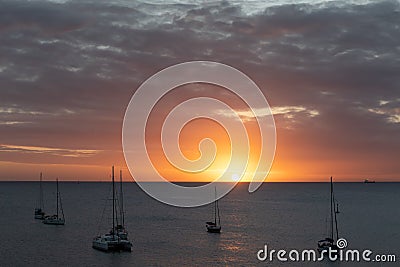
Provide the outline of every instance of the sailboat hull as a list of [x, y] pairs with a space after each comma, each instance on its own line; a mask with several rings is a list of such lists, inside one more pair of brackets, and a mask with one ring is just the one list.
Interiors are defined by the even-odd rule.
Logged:
[[109, 251], [109, 248], [108, 243], [97, 241], [93, 241], [92, 243], [92, 247], [95, 249], [102, 251], [106, 251], [105, 252]]
[[339, 249], [335, 243], [335, 241], [334, 240], [330, 238], [326, 238], [326, 239], [318, 241], [318, 252], [321, 253], [323, 252], [321, 251], [328, 251], [329, 249], [334, 250], [340, 251], [339, 250]]
[[220, 233], [221, 231], [221, 226], [209, 225], [208, 224], [206, 225], [207, 231], [207, 232], [214, 233]]
[[64, 225], [65, 223], [65, 219], [61, 218], [57, 218], [52, 216], [53, 217], [45, 217], [43, 221], [44, 224], [53, 225]]
[[34, 218], [36, 219], [43, 220], [45, 217], [45, 213], [40, 209], [35, 209]]
[[44, 215], [36, 215], [35, 214], [34, 219], [43, 220], [44, 220]]
[[124, 251], [131, 252], [132, 244], [127, 240], [107, 240], [103, 238], [97, 238], [93, 240], [92, 245], [93, 248], [104, 252], [115, 252]]
[[44, 220], [43, 222], [44, 224], [53, 225], [65, 225], [65, 220]]

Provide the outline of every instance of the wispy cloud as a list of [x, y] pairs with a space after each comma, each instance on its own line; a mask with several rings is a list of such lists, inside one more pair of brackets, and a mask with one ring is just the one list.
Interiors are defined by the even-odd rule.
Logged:
[[[239, 110], [235, 112], [243, 121], [251, 121], [255, 119], [255, 117], [263, 117], [271, 115], [271, 111], [273, 115], [283, 115], [287, 118], [293, 118], [295, 114], [303, 113], [306, 117], [314, 117], [319, 115], [319, 111], [314, 109], [309, 109], [303, 106], [282, 106], [278, 107], [272, 107], [271, 109], [265, 108], [254, 108], [251, 110]], [[232, 113], [222, 109], [220, 109], [215, 111], [215, 114], [227, 117], [236, 118]]]
[[16, 125], [25, 124], [29, 124], [33, 122], [23, 121], [0, 121], [0, 125]]
[[374, 114], [381, 115], [382, 115], [387, 122], [392, 123], [400, 123], [400, 108], [369, 108], [368, 111]]
[[0, 114], [19, 114], [36, 115], [41, 115], [46, 114], [46, 113], [42, 111], [30, 110], [25, 109], [21, 108], [9, 107], [0, 107]]
[[283, 106], [279, 107], [272, 107], [272, 113], [275, 115], [286, 114], [290, 114], [304, 112], [307, 116], [312, 117], [318, 116], [320, 114], [318, 110], [314, 109], [310, 109], [306, 107], [302, 106]]
[[96, 150], [75, 149], [55, 148], [44, 147], [32, 146], [10, 145], [5, 144], [1, 144], [0, 147], [0, 152], [17, 152], [24, 153], [43, 154], [47, 154], [59, 156], [70, 157], [90, 157], [97, 154], [102, 151]]

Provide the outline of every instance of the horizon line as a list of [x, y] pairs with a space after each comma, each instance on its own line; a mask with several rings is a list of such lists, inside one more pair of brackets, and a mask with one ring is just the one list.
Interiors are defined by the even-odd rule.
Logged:
[[[58, 179], [59, 182], [80, 183], [110, 183], [113, 181], [103, 180], [62, 180]], [[264, 181], [263, 184], [266, 183], [330, 183], [330, 181]], [[235, 182], [226, 181], [224, 182], [215, 182], [209, 181], [211, 182], [197, 181], [168, 181], [174, 183], [198, 183], [202, 184], [217, 183], [237, 183]], [[0, 180], [0, 183], [5, 182], [41, 182], [38, 180]], [[400, 183], [400, 180], [378, 181], [374, 180], [373, 184], [374, 183]], [[365, 183], [364, 179], [359, 181], [338, 181], [333, 183]], [[141, 181], [141, 183], [167, 183], [169, 182], [149, 181]], [[42, 180], [42, 182], [56, 182], [56, 180]], [[126, 180], [122, 183], [138, 183], [135, 181], [126, 181]], [[242, 183], [245, 184], [252, 183], [247, 181], [240, 182], [239, 180], [238, 184]], [[115, 181], [118, 182], [120, 181]]]

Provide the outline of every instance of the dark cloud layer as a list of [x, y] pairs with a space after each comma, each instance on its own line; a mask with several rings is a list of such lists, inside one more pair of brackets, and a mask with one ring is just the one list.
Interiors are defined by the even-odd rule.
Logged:
[[[298, 147], [286, 153], [288, 157], [309, 157], [316, 161], [324, 150], [324, 156], [345, 161], [363, 159], [370, 162], [376, 157], [377, 164], [390, 161], [397, 166], [394, 159], [400, 156], [400, 26], [400, 4], [396, 1], [380, 1], [357, 4], [333, 2], [314, 4], [278, 4], [250, 12], [245, 0], [242, 4], [231, 4], [227, 1], [204, 4], [152, 4], [139, 2], [69, 1], [62, 3], [47, 1], [3, 1], [0, 6], [0, 144], [11, 145], [52, 147], [67, 149], [94, 149], [120, 152], [120, 129], [125, 108], [135, 89], [148, 77], [164, 67], [188, 60], [212, 60], [229, 64], [245, 72], [259, 84], [272, 106], [299, 106], [318, 111], [319, 115], [311, 118], [303, 113], [276, 115], [279, 136], [283, 146], [288, 144]], [[394, 166], [390, 173], [400, 174], [400, 169]], [[84, 161], [90, 164], [97, 164], [86, 156]], [[0, 151], [2, 160], [8, 156]], [[25, 156], [20, 161], [30, 161]], [[376, 155], [387, 155], [381, 158]]]

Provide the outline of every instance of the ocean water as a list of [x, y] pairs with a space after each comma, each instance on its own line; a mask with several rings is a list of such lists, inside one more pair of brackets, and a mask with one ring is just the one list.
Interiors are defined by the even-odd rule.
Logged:
[[[196, 208], [176, 208], [158, 202], [149, 197], [134, 183], [124, 183], [126, 215], [125, 219], [130, 238], [133, 242], [133, 249], [131, 253], [104, 253], [91, 248], [92, 237], [109, 230], [110, 204], [108, 200], [110, 189], [110, 183], [88, 183], [60, 182], [60, 189], [66, 221], [66, 226], [45, 225], [32, 217], [38, 193], [39, 184], [34, 182], [0, 182], [0, 229], [1, 233], [0, 252], [0, 266], [399, 266], [400, 258], [400, 183], [378, 183], [374, 184], [354, 183], [335, 183], [335, 195], [340, 204], [338, 218], [340, 236], [348, 240], [348, 248], [364, 250], [369, 249], [376, 254], [396, 254], [397, 263], [368, 263], [330, 262], [306, 263], [280, 262], [275, 258], [273, 262], [262, 262], [257, 259], [256, 253], [267, 244], [269, 249], [284, 249], [288, 250], [316, 249], [316, 241], [326, 237], [327, 219], [329, 212], [329, 183], [265, 183], [257, 192], [250, 194], [246, 191], [248, 184], [240, 184], [219, 202], [222, 228], [221, 234], [210, 234], [206, 232], [205, 222], [212, 219], [213, 214], [212, 205]], [[55, 183], [44, 182], [45, 211], [52, 214], [55, 210]], [[106, 216], [101, 220], [103, 210]]]

